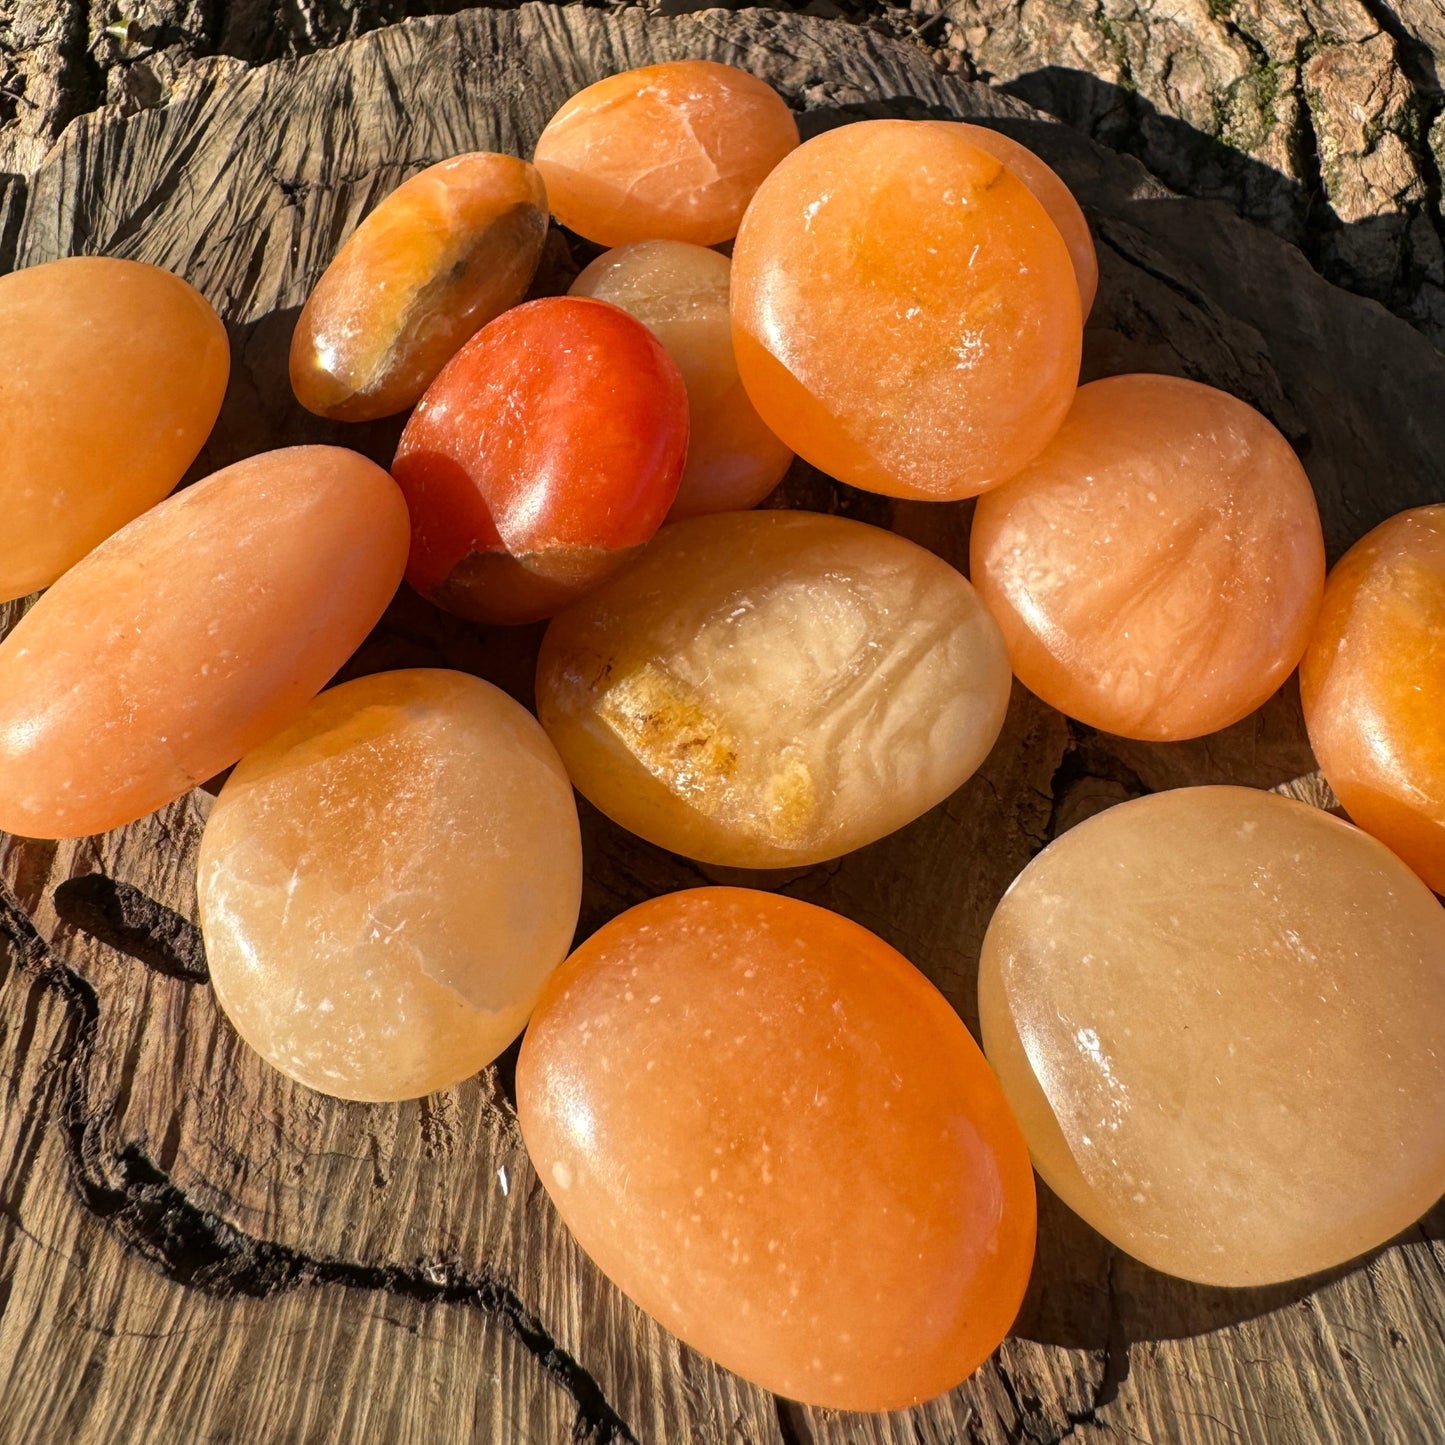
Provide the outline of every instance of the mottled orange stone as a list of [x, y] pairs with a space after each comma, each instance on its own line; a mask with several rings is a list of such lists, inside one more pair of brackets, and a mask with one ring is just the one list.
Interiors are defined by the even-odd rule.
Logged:
[[420, 1097], [469, 1077], [492, 1060], [519, 1034], [543, 983], [571, 946], [580, 901], [581, 847], [573, 793], [559, 760], [534, 717], [506, 694], [473, 676], [442, 670], [408, 670], [365, 677], [320, 694], [286, 729], [243, 758], [227, 781], [208, 820], [199, 857], [198, 898], [210, 977], [222, 1008], [243, 1038], [275, 1067], [306, 1085], [338, 1097], [375, 1101]]
[[1060, 432], [1024, 473], [978, 502], [971, 538], [971, 578], [1003, 630], [1016, 676], [1046, 702], [1093, 726], [1124, 736], [1160, 741], [1197, 737], [1244, 718], [1275, 691], [1299, 661], [1318, 609], [1324, 577], [1323, 539], [1317, 505], [1307, 476], [1286, 440], [1260, 413], [1227, 394], [1185, 379], [1128, 374], [1083, 386]]
[[1057, 228], [1069, 251], [1079, 287], [1082, 313], [1087, 317], [1096, 295], [1098, 280], [1097, 257], [1087, 219], [1069, 187], [1046, 162], [1026, 146], [989, 127], [964, 123], [936, 122], [955, 125], [971, 143], [1000, 161], [1019, 178], [1042, 205]]
[[430, 166], [386, 196], [345, 243], [312, 292], [299, 316], [290, 351], [290, 377], [297, 399], [311, 411], [337, 420], [362, 421], [392, 414], [413, 406], [449, 359], [479, 328], [522, 299], [536, 271], [548, 227], [547, 192], [535, 167], [511, 156], [473, 152]]
[[1000, 631], [965, 578], [935, 555], [891, 532], [834, 516], [781, 510], [714, 514], [665, 527], [628, 570], [553, 620], [538, 656], [537, 711], [580, 792], [620, 825], [672, 851], [727, 867], [791, 867], [837, 857], [903, 826], [957, 790], [981, 764], [999, 735], [1012, 682]]
[[683, 60], [634, 69], [597, 82], [572, 97], [552, 117], [538, 141], [533, 159], [544, 180], [556, 219], [584, 237], [607, 247], [652, 239], [669, 239], [709, 246], [732, 239], [746, 207], [763, 178], [799, 143], [796, 121], [779, 95], [767, 84], [743, 70], [711, 61]]
[[1018, 1312], [1036, 1242], [1034, 1187], [1025, 1145], [981, 1053], [949, 1004], [907, 960], [876, 936], [831, 912], [786, 897], [740, 889], [710, 888], [666, 895], [633, 908], [589, 938], [548, 982], [527, 1033], [517, 1069], [518, 1114], [526, 1145], [546, 1189], [581, 1246], [623, 1292], [690, 1345], [763, 1387], [814, 1405], [871, 1411], [910, 1405], [958, 1385], [993, 1352]]
[[1062, 1200], [1117, 1246], [1159, 1270], [1214, 1286], [1262, 1286], [1324, 1270], [1384, 1243], [1433, 1205], [1445, 1189], [1445, 910], [1396, 856], [1362, 831], [1292, 799], [1232, 786], [1163, 792], [1109, 809], [1071, 829], [1034, 859], [1006, 893], [986, 933], [978, 977], [984, 1044], [1045, 1182]]
[[107, 258], [73, 258], [39, 265], [0, 277], [0, 589], [0, 602], [20, 597], [49, 585], [99, 543], [170, 492], [198, 454], [218, 414], [229, 374], [229, 347], [223, 324], [204, 298], [182, 279], [151, 265]]
[[732, 315], [738, 367], [750, 397], [767, 425], [800, 456], [844, 482], [891, 495], [941, 501], [974, 495], [1016, 473], [1044, 448], [1068, 411], [1077, 381], [1082, 335], [1079, 287], [1069, 252], [1048, 213], [1020, 179], [951, 124], [871, 120], [845, 126], [812, 139], [783, 161], [758, 190], [738, 235], [733, 257]]
[[1437, 892], [1445, 893], [1445, 504], [1403, 512], [1374, 529], [1344, 556], [1330, 575], [1316, 628], [1300, 666], [1301, 691], [1310, 740], [1326, 778], [1355, 821], [1398, 853]]
[[101, 832], [145, 816], [225, 768], [284, 726], [343, 664], [381, 615], [401, 579], [407, 547], [407, 515], [402, 495], [384, 471], [356, 453], [333, 447], [300, 447], [258, 455], [215, 473], [137, 518], [70, 570], [0, 643], [0, 831], [56, 839]]
[[668, 520], [721, 511], [749, 509], [763, 499], [781, 479], [792, 460], [792, 453], [762, 422], [741, 383], [734, 354], [729, 316], [730, 261], [718, 252], [680, 241], [644, 241], [604, 253], [581, 272], [570, 292], [616, 304], [646, 324], [657, 335], [678, 365], [687, 389], [690, 423], [687, 463]]

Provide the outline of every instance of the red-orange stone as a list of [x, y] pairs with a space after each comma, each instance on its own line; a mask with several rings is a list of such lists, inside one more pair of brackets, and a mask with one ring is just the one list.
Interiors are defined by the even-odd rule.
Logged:
[[581, 1246], [625, 1293], [694, 1348], [765, 1388], [815, 1405], [871, 1411], [906, 1406], [956, 1386], [991, 1354], [1011, 1325], [1029, 1277], [1036, 1236], [1031, 1166], [1020, 1132], [978, 1047], [948, 1003], [909, 962], [879, 938], [838, 915], [783, 896], [733, 888], [707, 888], [658, 897], [628, 911], [589, 938], [548, 982], [526, 1035], [517, 1071], [519, 1124], [539, 1176]]
[[1323, 773], [1355, 822], [1393, 849], [1437, 892], [1445, 893], [1445, 508], [1445, 504], [1410, 510], [1387, 520], [1350, 549], [1330, 574], [1316, 628], [1300, 666], [1301, 692], [1310, 739]]
[[710, 61], [685, 60], [634, 69], [594, 83], [569, 99], [550, 120], [537, 144], [533, 161], [543, 176], [553, 212], [561, 222], [588, 239], [609, 247], [658, 238], [711, 246], [731, 239], [758, 184], [799, 142], [796, 122], [778, 93], [744, 70]]
[[741, 226], [733, 254], [731, 313], [737, 363], [744, 386], [765, 424], [800, 456], [843, 482], [888, 495], [939, 501], [973, 496], [1017, 473], [1042, 450], [1064, 419], [1076, 388], [1082, 341], [1079, 280], [1058, 228], [1022, 180], [951, 124], [882, 120], [849, 124], [811, 139], [786, 158], [759, 188]]
[[656, 532], [676, 496], [687, 452], [689, 402], [678, 367], [648, 328], [616, 306], [586, 298], [539, 299], [505, 313], [479, 332], [440, 373], [405, 427], [392, 472], [407, 497], [413, 527], [407, 579], [423, 595], [448, 610], [483, 622], [518, 623], [549, 616], [615, 573]]

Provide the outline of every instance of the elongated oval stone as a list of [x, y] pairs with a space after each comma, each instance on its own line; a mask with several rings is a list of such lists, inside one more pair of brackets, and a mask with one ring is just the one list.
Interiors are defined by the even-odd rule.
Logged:
[[666, 527], [629, 570], [552, 621], [544, 640], [537, 673], [537, 710], [578, 788], [613, 820], [663, 847], [707, 862], [740, 867], [790, 867], [838, 856], [899, 828], [956, 790], [984, 760], [1001, 728], [1011, 681], [1000, 633], [964, 577], [931, 553], [892, 533], [838, 517], [770, 510], [698, 517]]
[[448, 360], [477, 330], [523, 298], [537, 269], [548, 226], [546, 190], [534, 166], [511, 156], [471, 152], [430, 166], [387, 195], [343, 245], [304, 305], [290, 347], [290, 376], [297, 399], [311, 411], [338, 420], [361, 421], [393, 414], [414, 405]]
[[1300, 668], [1301, 694], [1311, 743], [1326, 778], [1355, 821], [1402, 856], [1436, 892], [1445, 893], [1445, 504], [1400, 513], [1376, 528], [1352, 548], [1330, 573], [1319, 618]]
[[534, 718], [499, 689], [469, 675], [441, 670], [410, 670], [367, 676], [321, 694], [284, 730], [244, 758], [226, 782], [206, 826], [199, 859], [199, 904], [211, 979], [222, 1007], [243, 1038], [281, 1072], [329, 1095], [371, 1101], [415, 1098], [459, 1082], [489, 1063], [520, 1032], [544, 980], [571, 945], [580, 900], [581, 848], [573, 794], [559, 760]]
[[229, 373], [229, 345], [223, 324], [203, 296], [177, 276], [143, 262], [87, 257], [48, 262], [0, 277], [0, 375], [3, 379], [0, 435], [0, 602], [18, 598], [49, 585], [102, 541], [169, 493], [194, 461], [219, 412]]
[[633, 908], [589, 938], [548, 983], [523, 1043], [517, 1074], [518, 1117], [537, 1174], [581, 1246], [623, 1292], [693, 1347], [767, 1389], [815, 1405], [864, 1410], [896, 1409], [958, 1385], [994, 1350], [1015, 1316], [1028, 1279], [1036, 1237], [1033, 1180], [1019, 1131], [976, 1045], [948, 1003], [910, 963], [876, 936], [837, 915], [787, 897], [716, 887], [666, 895]]
[[380, 617], [401, 579], [407, 547], [407, 512], [401, 494], [384, 471], [356, 453], [333, 447], [299, 447], [257, 455], [214, 474], [138, 517], [67, 573], [0, 643], [0, 831], [57, 839], [101, 832], [145, 816], [230, 765], [287, 723], [342, 665]]
[[1071, 1208], [1122, 1249], [1160, 1270], [1210, 1285], [1244, 1286], [1283, 1281], [1334, 1266], [1386, 1241], [1433, 1205], [1445, 1189], [1445, 909], [1398, 858], [1364, 832], [1299, 802], [1243, 788], [1205, 787], [1168, 792], [1125, 803], [1083, 822], [1053, 843], [1026, 868], [999, 905], [985, 939], [978, 984], [985, 1049], [1021, 1124], [1041, 1177]]

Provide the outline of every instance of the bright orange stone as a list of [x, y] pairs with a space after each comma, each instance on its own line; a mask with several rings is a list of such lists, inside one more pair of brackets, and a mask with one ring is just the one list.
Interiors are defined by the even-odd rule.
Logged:
[[1016, 676], [1043, 700], [1088, 724], [1123, 736], [1160, 741], [1198, 737], [1241, 719], [1265, 701], [1298, 663], [1318, 609], [1324, 574], [1323, 540], [1317, 505], [1307, 476], [1285, 438], [1254, 408], [1216, 389], [1169, 376], [1128, 375], [1084, 385], [1058, 435], [1024, 473], [977, 504], [971, 539], [971, 578], [1003, 630]]
[[406, 425], [393, 464], [393, 474], [408, 499], [413, 537], [406, 578], [416, 590], [446, 609], [482, 622], [519, 623], [549, 616], [621, 569], [658, 528], [676, 496], [688, 442], [687, 392], [677, 366], [647, 327], [618, 308], [589, 298], [541, 299], [513, 309], [482, 329], [442, 371]]
[[572, 96], [552, 117], [538, 141], [533, 159], [544, 180], [556, 219], [586, 238], [606, 247], [653, 239], [679, 240], [709, 246], [732, 239], [747, 205], [764, 177], [798, 144], [798, 126], [783, 100], [770, 86], [745, 71], [711, 61], [684, 60], [639, 68], [609, 77]]
[[356, 453], [333, 447], [299, 447], [258, 455], [215, 473], [137, 518], [70, 570], [0, 643], [0, 830], [44, 839], [81, 836], [123, 825], [159, 808], [236, 761], [287, 723], [343, 664], [377, 621], [401, 580], [408, 522], [402, 497], [384, 471]]
[[385, 197], [345, 243], [312, 292], [298, 320], [290, 351], [290, 377], [297, 399], [312, 412], [339, 420], [358, 421], [394, 414], [413, 405], [451, 357], [479, 328], [522, 299], [536, 271], [548, 227], [547, 195], [540, 176], [530, 164], [506, 155], [472, 152], [426, 168]]
[[1082, 314], [1087, 317], [1097, 293], [1098, 266], [1096, 253], [1087, 219], [1069, 187], [1048, 164], [1026, 146], [989, 127], [964, 123], [937, 122], [941, 124], [955, 124], [971, 143], [1000, 161], [1019, 178], [1042, 205], [1057, 228], [1069, 251], [1079, 286]]
[[571, 946], [581, 894], [581, 849], [573, 792], [555, 752], [532, 715], [500, 690], [472, 676], [444, 670], [410, 670], [367, 676], [322, 693], [288, 727], [242, 759], [222, 790], [206, 825], [199, 858], [198, 897], [211, 980], [223, 1010], [247, 1042], [284, 1074], [332, 1096], [375, 1101], [420, 1097], [469, 1077], [496, 1057], [520, 1032], [545, 979]]
[[1436, 891], [1445, 893], [1445, 504], [1405, 511], [1376, 528], [1352, 548], [1330, 573], [1318, 622], [1300, 666], [1300, 685], [1310, 739], [1324, 775], [1355, 821], [1391, 847]]
[[976, 494], [1016, 473], [1039, 453], [1064, 419], [1076, 386], [1082, 341], [1079, 287], [1070, 255], [1054, 222], [1020, 179], [971, 142], [956, 125], [872, 120], [848, 125], [813, 138], [786, 159], [759, 189], [740, 230], [733, 256], [732, 318], [739, 373], [764, 422], [802, 457], [842, 481], [887, 495], [947, 501]]
[[711, 249], [676, 241], [645, 241], [603, 253], [578, 276], [570, 293], [612, 302], [642, 321], [657, 335], [678, 365], [687, 388], [690, 418], [687, 464], [668, 521], [706, 513], [752, 508], [776, 486], [792, 461], [792, 454], [762, 422], [742, 385], [735, 360], [729, 317], [730, 261]]
[[978, 1047], [948, 1003], [907, 960], [874, 935], [833, 913], [783, 896], [711, 887], [656, 898], [626, 912], [588, 939], [548, 982], [526, 1035], [517, 1071], [518, 1115], [526, 1145], [546, 1189], [581, 1246], [620, 1289], [687, 1343], [768, 1390], [815, 1405], [871, 1411], [906, 1406], [958, 1385], [993, 1352], [1014, 1319], [1029, 1277], [1035, 1242], [1035, 1193], [1026, 1146]]
[[0, 277], [0, 517], [0, 602], [21, 597], [49, 585], [99, 543], [171, 492], [195, 458], [218, 415], [229, 374], [229, 345], [223, 324], [204, 298], [182, 279], [151, 265], [107, 258], [74, 258], [43, 264]]

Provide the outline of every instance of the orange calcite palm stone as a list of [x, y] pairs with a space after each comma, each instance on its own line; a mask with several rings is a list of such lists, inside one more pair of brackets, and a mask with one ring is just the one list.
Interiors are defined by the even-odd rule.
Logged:
[[508, 311], [478, 333], [443, 369], [406, 425], [391, 469], [410, 507], [413, 537], [406, 578], [421, 595], [457, 614], [488, 623], [521, 623], [548, 617], [625, 566], [662, 523], [676, 495], [688, 448], [688, 396], [676, 363], [646, 326], [613, 305], [583, 297], [539, 299]]
[[1445, 910], [1396, 856], [1360, 830], [1294, 800], [1238, 787], [1205, 787], [1163, 793], [1111, 808], [1061, 836], [1026, 868], [1000, 903], [984, 941], [978, 993], [985, 1049], [1024, 1131], [1041, 1177], [1068, 1205], [1118, 1246], [1157, 1269], [1214, 1286], [1262, 1285], [1321, 1271], [1385, 1242], [1433, 1205], [1445, 1189]]
[[1016, 1315], [1029, 1275], [1036, 1236], [1033, 1181], [1023, 1140], [977, 1046], [947, 1002], [907, 960], [874, 935], [833, 913], [789, 898], [741, 889], [709, 888], [658, 897], [626, 912], [588, 939], [549, 981], [525, 1038], [517, 1072], [518, 1114], [525, 1142], [542, 1182], [579, 1243], [620, 1289], [687, 1343], [761, 1386], [814, 1405], [871, 1411], [906, 1406], [957, 1385], [993, 1352]]
[[1068, 249], [1044, 208], [1022, 181], [952, 124], [873, 120], [848, 125], [813, 138], [790, 155], [760, 187], [740, 229], [733, 257], [732, 315], [738, 368], [752, 401], [768, 426], [803, 458], [843, 481], [885, 494], [931, 500], [971, 497], [1016, 473], [1043, 449], [1068, 411], [1077, 382], [1082, 336], [1079, 287]]
[[0, 831], [57, 839], [101, 832], [136, 820], [224, 769], [286, 724], [343, 664], [381, 615], [401, 579], [408, 541], [404, 499], [385, 472], [358, 454], [335, 447], [299, 447], [258, 455], [215, 473], [137, 518], [70, 570], [0, 643]]
[[204, 298], [182, 279], [151, 265], [107, 258], [71, 258], [0, 276], [0, 375], [3, 379], [0, 441], [0, 601], [15, 599], [47, 586], [103, 540], [170, 492], [194, 460], [218, 415], [229, 374], [229, 346], [223, 324]]
[[839, 856], [905, 825], [961, 786], [987, 756], [1004, 721], [1011, 681], [1002, 637], [966, 579], [936, 556], [893, 533], [834, 516], [769, 510], [703, 516], [667, 526], [629, 570], [552, 621], [542, 646], [537, 673], [537, 710], [579, 790], [617, 823], [667, 849], [714, 864], [753, 868], [795, 866]]
[[797, 123], [778, 93], [744, 70], [710, 61], [683, 60], [639, 68], [609, 77], [572, 96], [552, 117], [538, 141], [533, 159], [545, 182], [553, 212], [562, 223], [593, 242], [612, 247], [650, 239], [669, 239], [709, 246], [732, 239], [748, 203], [762, 180], [798, 143]]
[[275, 1067], [307, 1086], [343, 1098], [374, 1101], [415, 1098], [452, 1085], [482, 1069], [519, 1034], [543, 983], [570, 948], [580, 902], [581, 847], [573, 792], [555, 752], [532, 715], [496, 687], [465, 674], [434, 669], [370, 675], [321, 694], [288, 727], [243, 759], [225, 784], [207, 823], [199, 860], [199, 904], [210, 975], [221, 1006], [244, 1039]]
[[1267, 699], [1299, 662], [1318, 609], [1324, 578], [1324, 548], [1317, 505], [1308, 478], [1288, 443], [1267, 419], [1243, 402], [1205, 385], [1169, 376], [1126, 375], [1083, 386], [1059, 434], [1022, 475], [979, 501], [971, 537], [971, 578], [1003, 630], [1016, 676], [1043, 700], [1086, 723], [1127, 737], [1164, 741], [1204, 735], [1243, 718]]
[[1098, 282], [1097, 257], [1087, 219], [1069, 187], [1048, 164], [1026, 146], [989, 127], [964, 123], [937, 122], [955, 126], [971, 143], [1003, 163], [1038, 199], [1057, 228], [1069, 251], [1079, 288], [1082, 314], [1087, 317], [1095, 298]]
[[312, 412], [338, 420], [361, 421], [393, 414], [413, 405], [451, 357], [478, 329], [523, 298], [536, 271], [548, 227], [547, 192], [535, 167], [512, 156], [473, 152], [430, 166], [386, 196], [343, 246], [305, 303], [289, 351], [291, 383], [299, 401]]
[[606, 252], [582, 271], [570, 292], [616, 304], [646, 324], [659, 338], [678, 365], [688, 392], [690, 427], [687, 462], [668, 520], [755, 506], [783, 478], [793, 455], [762, 422], [742, 385], [734, 356], [729, 316], [730, 261], [709, 248], [673, 241], [645, 241]]
[[1404, 512], [1377, 527], [1351, 549], [1330, 574], [1317, 626], [1301, 663], [1300, 685], [1310, 739], [1324, 775], [1356, 823], [1389, 845], [1437, 892], [1445, 893], [1445, 504]]

